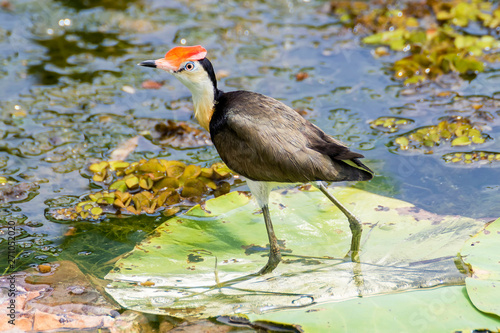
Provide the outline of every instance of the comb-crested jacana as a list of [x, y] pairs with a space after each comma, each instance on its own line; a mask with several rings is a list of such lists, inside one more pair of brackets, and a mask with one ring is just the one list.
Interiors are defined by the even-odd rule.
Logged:
[[139, 65], [161, 69], [172, 74], [184, 84], [192, 93], [195, 117], [203, 128], [210, 132], [211, 138], [221, 158], [230, 169], [247, 178], [247, 184], [262, 210], [270, 243], [270, 253], [268, 261], [259, 273], [264, 274], [273, 271], [281, 260], [280, 249], [274, 232], [268, 207], [269, 194], [272, 186], [271, 182], [302, 183], [311, 182], [321, 190], [348, 218], [352, 235], [350, 254], [353, 260], [358, 255], [361, 232], [361, 222], [328, 192], [322, 181], [353, 181], [368, 180], [373, 177], [373, 172], [359, 160], [363, 155], [353, 152], [343, 143], [327, 135], [319, 128], [305, 119], [297, 112], [283, 103], [265, 95], [247, 91], [224, 92], [218, 89], [216, 78], [211, 62], [206, 58], [207, 52], [202, 46], [180, 46], [172, 48], [162, 59], [143, 61]]

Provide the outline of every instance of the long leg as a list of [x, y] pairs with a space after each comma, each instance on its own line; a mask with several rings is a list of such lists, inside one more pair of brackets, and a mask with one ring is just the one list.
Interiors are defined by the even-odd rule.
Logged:
[[279, 247], [277, 239], [275, 235], [270, 215], [268, 205], [266, 205], [261, 208], [263, 213], [267, 231], [269, 240], [270, 248], [269, 258], [266, 264], [259, 272], [259, 274], [264, 274], [272, 272], [278, 265], [281, 260], [281, 256]]
[[266, 226], [270, 247], [270, 252], [268, 261], [264, 267], [259, 271], [259, 274], [264, 274], [272, 272], [278, 265], [281, 260], [281, 256], [279, 246], [274, 231], [272, 223], [268, 206], [268, 202], [271, 186], [269, 183], [265, 182], [254, 181], [247, 179], [247, 184], [262, 210]]
[[354, 215], [334, 197], [328, 192], [326, 187], [321, 181], [313, 185], [319, 188], [324, 195], [334, 204], [340, 209], [347, 218], [349, 222], [350, 229], [352, 233], [351, 246], [350, 251], [347, 256], [351, 257], [351, 260], [355, 262], [359, 262], [359, 254], [361, 237], [362, 231], [362, 227], [361, 223], [358, 218]]

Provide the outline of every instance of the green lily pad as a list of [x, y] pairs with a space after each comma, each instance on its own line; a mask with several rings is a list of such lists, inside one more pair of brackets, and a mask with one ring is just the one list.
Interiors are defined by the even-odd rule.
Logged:
[[500, 316], [500, 219], [491, 223], [469, 240], [466, 243], [462, 249], [461, 254], [465, 263], [470, 267], [472, 276], [466, 279], [466, 286], [468, 294], [473, 304], [481, 311], [495, 314]]
[[467, 297], [464, 286], [448, 286], [448, 287], [353, 299], [342, 302], [334, 302], [323, 304], [319, 304], [304, 308], [259, 314], [253, 314], [247, 315], [251, 321], [267, 321], [283, 323], [293, 323], [300, 326], [304, 332], [365, 332], [369, 326], [369, 332], [471, 332], [475, 329], [489, 329], [495, 332], [500, 324], [500, 318], [485, 314], [476, 310]]
[[[481, 221], [459, 216], [441, 216], [425, 211], [405, 202], [350, 188], [336, 188], [329, 191], [362, 219], [364, 230], [361, 241], [360, 263], [354, 263], [343, 259], [350, 246], [350, 233], [346, 217], [317, 190], [284, 190], [271, 192], [270, 208], [277, 236], [281, 244], [284, 260], [273, 273], [261, 276], [255, 274], [267, 261], [267, 237], [263, 220], [256, 203], [243, 193], [235, 192], [207, 201], [203, 207], [197, 206], [182, 216], [172, 218], [156, 229], [156, 233], [135, 248], [130, 254], [119, 260], [106, 278], [114, 281], [105, 290], [124, 307], [145, 312], [173, 315], [178, 317], [195, 316], [207, 317], [238, 313], [261, 313], [306, 306], [311, 304], [344, 301], [361, 296], [378, 295], [434, 286], [463, 283], [465, 276], [457, 268], [457, 253], [465, 241], [485, 224]], [[140, 285], [146, 281], [153, 281], [155, 286], [145, 287]]]

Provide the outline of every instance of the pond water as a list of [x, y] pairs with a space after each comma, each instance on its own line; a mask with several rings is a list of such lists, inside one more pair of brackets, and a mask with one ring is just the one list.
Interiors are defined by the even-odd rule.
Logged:
[[[172, 46], [202, 44], [208, 51], [208, 56], [221, 76], [219, 87], [225, 91], [244, 89], [272, 96], [303, 112], [305, 117], [365, 156], [365, 161], [377, 174], [371, 182], [341, 184], [404, 200], [434, 213], [463, 215], [478, 218], [497, 218], [500, 195], [500, 163], [460, 165], [444, 162], [445, 153], [479, 150], [499, 153], [500, 77], [497, 64], [488, 64], [485, 72], [468, 81], [452, 74], [418, 87], [406, 86], [394, 79], [387, 67], [402, 56], [404, 52], [393, 52], [381, 58], [373, 56], [374, 48], [361, 44], [361, 37], [343, 26], [322, 1], [167, 1], [21, 0], [3, 3], [0, 15], [0, 177], [5, 177], [12, 187], [0, 201], [0, 219], [5, 223], [15, 220], [18, 245], [23, 251], [17, 262], [17, 270], [63, 258], [77, 262], [83, 270], [103, 277], [111, 267], [110, 260], [128, 251], [167, 218], [160, 214], [119, 219], [111, 216], [101, 221], [59, 221], [50, 217], [49, 208], [66, 206], [97, 190], [86, 177], [89, 163], [107, 159], [119, 144], [136, 136], [141, 136], [137, 149], [128, 157], [128, 161], [161, 157], [204, 166], [220, 161], [212, 145], [176, 146], [161, 143], [152, 133], [155, 125], [169, 120], [186, 122], [195, 127], [189, 90], [166, 73], [137, 66], [140, 61], [161, 58]], [[473, 119], [490, 138], [480, 146], [453, 147], [448, 143], [434, 149], [432, 154], [424, 154], [422, 150], [402, 151], [393, 142], [397, 135], [423, 126], [436, 125], [444, 116], [471, 116], [474, 104], [481, 104], [491, 117]], [[382, 116], [408, 118], [415, 122], [396, 133], [387, 133], [371, 127], [370, 122]], [[144, 89], [141, 85], [147, 79], [165, 83], [160, 89]], [[0, 251], [5, 253], [6, 233], [0, 235]], [[304, 80], [296, 80], [301, 71], [309, 74]], [[5, 259], [0, 264], [2, 272], [7, 264]]]

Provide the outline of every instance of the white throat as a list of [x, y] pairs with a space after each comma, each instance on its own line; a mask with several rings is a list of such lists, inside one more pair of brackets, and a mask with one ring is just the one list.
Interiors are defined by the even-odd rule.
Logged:
[[213, 84], [208, 75], [205, 71], [200, 71], [182, 75], [177, 75], [177, 78], [191, 91], [192, 95], [195, 116], [201, 126], [209, 132], [209, 124], [212, 116], [215, 103], [214, 96], [214, 89]]

